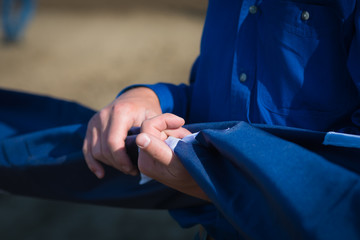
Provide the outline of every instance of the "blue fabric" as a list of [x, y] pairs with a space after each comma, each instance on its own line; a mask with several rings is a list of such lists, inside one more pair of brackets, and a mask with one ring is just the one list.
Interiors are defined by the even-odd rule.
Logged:
[[2, 21], [4, 33], [5, 40], [10, 41], [15, 41], [22, 37], [23, 34], [28, 23], [31, 19], [35, 9], [35, 0], [2, 0]]
[[[188, 208], [180, 210], [172, 210], [171, 214], [185, 227], [200, 222], [214, 238], [221, 239], [360, 239], [359, 200], [359, 150], [355, 148], [326, 146], [322, 144], [325, 134], [301, 129], [328, 130], [350, 116], [359, 104], [360, 74], [360, 4], [355, 0], [344, 1], [308, 0], [289, 1], [271, 0], [266, 1], [246, 0], [210, 0], [202, 38], [200, 54], [193, 67], [190, 84], [175, 85], [162, 83], [148, 86], [157, 93], [163, 112], [172, 112], [185, 118], [188, 123], [227, 121], [241, 121], [274, 125], [278, 127], [251, 126], [245, 123], [227, 125], [220, 123], [224, 130], [204, 130], [197, 137], [198, 143], [189, 145], [181, 142], [175, 150], [185, 166], [214, 203], [196, 207], [191, 202], [184, 205]], [[42, 138], [38, 141], [37, 136], [48, 136], [50, 128], [54, 128], [55, 137], [65, 132], [61, 125], [45, 120], [45, 125], [29, 121], [18, 121], [24, 119], [19, 110], [0, 114], [7, 119], [3, 128], [6, 135], [3, 141], [15, 140], [8, 145], [12, 154], [26, 153], [27, 145], [14, 148], [16, 142], [26, 133], [40, 157], [35, 161], [23, 160], [18, 164], [11, 163], [19, 157], [9, 160], [8, 153], [2, 154], [0, 178], [0, 187], [16, 193], [75, 201], [135, 207], [180, 207], [181, 197], [187, 198], [174, 191], [164, 197], [159, 192], [170, 190], [158, 184], [140, 187], [130, 178], [114, 171], [103, 181], [97, 180], [86, 168], [82, 159], [68, 157], [77, 155], [63, 152], [78, 146], [84, 130], [71, 125], [65, 138]], [[63, 145], [70, 142], [70, 146], [48, 143], [48, 139], [62, 140]], [[360, 125], [359, 115], [356, 111], [352, 118], [355, 125]], [[31, 116], [38, 115], [35, 104], [29, 111]], [[47, 108], [39, 118], [50, 116]], [[61, 156], [52, 157], [54, 152], [62, 152]], [[282, 128], [278, 126], [292, 126], [300, 129]], [[39, 135], [33, 131], [46, 131]], [[68, 138], [79, 141], [77, 145]], [[301, 17], [305, 12], [309, 19]], [[44, 145], [37, 149], [38, 142]], [[143, 205], [149, 198], [151, 203]]]
[[[240, 122], [216, 122], [185, 125], [192, 132], [200, 131], [193, 143], [179, 142], [175, 149], [176, 154], [190, 173], [210, 198], [213, 204], [203, 202], [168, 188], [154, 181], [142, 185], [138, 184], [140, 178], [125, 175], [111, 168], [106, 168], [106, 177], [100, 181], [87, 169], [81, 150], [87, 122], [95, 111], [74, 103], [36, 95], [0, 90], [0, 188], [11, 193], [36, 197], [86, 203], [135, 208], [171, 209], [170, 214], [185, 228], [201, 223], [210, 235], [219, 239], [359, 239], [360, 235], [360, 187], [359, 183], [360, 165], [360, 147], [352, 145], [354, 136], [344, 134], [325, 142], [327, 133], [302, 129]], [[127, 151], [136, 162], [137, 149], [133, 139], [140, 129], [132, 129], [126, 141]]]
[[[320, 131], [337, 130], [341, 132], [359, 134], [360, 119], [359, 102], [360, 80], [360, 3], [356, 0], [301, 0], [293, 1], [271, 0], [209, 0], [199, 56], [193, 66], [189, 84], [176, 86], [168, 83], [145, 85], [155, 91], [159, 98], [163, 112], [171, 112], [185, 118], [187, 123], [230, 121], [243, 121], [251, 123], [293, 127]], [[357, 181], [357, 176], [347, 169], [358, 166], [357, 150], [349, 150], [340, 154], [337, 149], [323, 152], [324, 148], [319, 146], [322, 155], [314, 154], [310, 145], [308, 149], [265, 136], [268, 142], [262, 142], [262, 131], [258, 136], [259, 143], [250, 137], [249, 141], [240, 134], [228, 140], [221, 138], [218, 148], [224, 148], [233, 142], [254, 143], [249, 146], [254, 158], [255, 169], [233, 160], [221, 161], [222, 156], [208, 156], [206, 151], [199, 151], [197, 146], [192, 154], [186, 155], [187, 151], [178, 151], [188, 169], [195, 175], [199, 172], [209, 174], [208, 180], [201, 173], [198, 180], [215, 201], [216, 221], [203, 223], [210, 234], [218, 239], [299, 239], [316, 238], [321, 239], [360, 238], [356, 228], [360, 229], [359, 221], [353, 213], [360, 213], [355, 203], [359, 201], [357, 184], [352, 191], [351, 183]], [[205, 211], [185, 209], [171, 213], [184, 227], [196, 219], [212, 214]], [[316, 134], [305, 132], [284, 130], [284, 138], [300, 134], [299, 140], [306, 140], [318, 146], [324, 139]], [[252, 187], [249, 174], [253, 174], [260, 185]], [[234, 154], [246, 149], [230, 148]], [[195, 167], [211, 161], [203, 166], [209, 172]], [[219, 177], [215, 174], [221, 168], [224, 175]], [[217, 200], [216, 189], [223, 194]], [[279, 150], [278, 144], [290, 147]], [[329, 160], [346, 168], [334, 166]], [[276, 154], [267, 155], [272, 148]], [[280, 169], [275, 172], [268, 172], [276, 167]], [[334, 202], [344, 196], [344, 201]], [[338, 187], [331, 191], [332, 186]]]
[[[135, 208], [167, 209], [204, 204], [200, 200], [187, 196], [154, 181], [144, 185], [139, 185], [139, 177], [132, 177], [106, 166], [106, 175], [103, 180], [99, 180], [90, 172], [85, 163], [82, 152], [82, 146], [87, 124], [94, 111], [78, 104], [46, 97], [4, 90], [0, 90], [0, 189], [15, 194], [77, 202]], [[129, 136], [126, 142], [128, 151], [133, 161], [137, 161], [137, 147], [132, 136]]]
[[[288, 126], [325, 131], [342, 118], [351, 114], [359, 104], [360, 74], [360, 3], [355, 0], [344, 1], [340, 0], [304, 0], [292, 1], [270, 0], [265, 1], [257, 0], [209, 0], [209, 4], [201, 44], [200, 54], [192, 72], [190, 85], [175, 85], [163, 83], [148, 86], [158, 94], [163, 112], [172, 112], [185, 118], [188, 123], [201, 122], [238, 120], [254, 123]], [[309, 12], [309, 20], [302, 20], [301, 16], [304, 11]], [[252, 5], [257, 7], [256, 13], [252, 14], [249, 10]], [[243, 83], [239, 77], [246, 73], [246, 79]]]
[[[196, 138], [197, 142], [192, 144], [180, 141], [175, 149], [175, 153], [179, 157], [186, 168], [212, 201], [215, 207], [207, 206], [170, 211], [183, 227], [195, 222], [202, 223], [208, 232], [216, 239], [360, 239], [360, 210], [359, 206], [360, 196], [360, 146], [354, 147], [351, 142], [343, 141], [346, 135], [342, 135], [341, 143], [344, 147], [339, 147], [337, 142], [323, 144], [325, 133], [277, 126], [251, 125], [241, 122], [224, 130], [216, 130], [210, 129], [201, 131]], [[354, 136], [349, 135], [350, 140]]]

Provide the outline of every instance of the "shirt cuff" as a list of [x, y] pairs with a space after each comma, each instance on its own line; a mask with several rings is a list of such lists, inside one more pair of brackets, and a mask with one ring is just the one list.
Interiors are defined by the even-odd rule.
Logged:
[[141, 87], [145, 87], [150, 89], [154, 91], [157, 96], [159, 100], [162, 111], [164, 113], [172, 112], [174, 107], [174, 101], [171, 92], [167, 86], [167, 84], [159, 83], [155, 84], [137, 84], [129, 86], [123, 89], [117, 96], [118, 97], [125, 92], [133, 88]]

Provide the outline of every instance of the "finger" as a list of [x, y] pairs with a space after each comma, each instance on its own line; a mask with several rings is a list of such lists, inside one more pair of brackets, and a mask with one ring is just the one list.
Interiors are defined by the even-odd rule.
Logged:
[[99, 119], [98, 128], [96, 128], [96, 134], [98, 141], [97, 145], [96, 143], [96, 148], [93, 147], [92, 153], [98, 153], [98, 155], [94, 155], [95, 158], [102, 161], [104, 163], [110, 166], [113, 161], [113, 157], [106, 143], [105, 144], [106, 138], [106, 134], [109, 118], [109, 113], [110, 115], [108, 108], [105, 108], [98, 113]]
[[91, 153], [91, 146], [89, 143], [89, 136], [87, 136], [84, 141], [83, 146], [83, 152], [85, 160], [86, 163], [89, 169], [100, 179], [104, 177], [105, 173], [103, 166], [96, 160], [93, 157]]
[[181, 127], [177, 129], [171, 129], [163, 131], [167, 136], [171, 136], [176, 138], [180, 138], [181, 139], [190, 134], [193, 134], [190, 131], [184, 128]]
[[86, 135], [86, 138], [85, 138], [90, 146], [88, 147], [89, 151], [94, 159], [98, 160], [105, 163], [106, 162], [106, 158], [103, 154], [103, 152], [101, 146], [101, 142], [100, 140], [102, 135], [101, 135], [104, 123], [106, 124], [106, 120], [107, 119], [103, 120], [103, 117], [105, 110], [101, 110], [101, 111], [94, 115], [91, 119], [88, 124]]
[[148, 133], [157, 137], [163, 140], [167, 138], [167, 136], [164, 131], [166, 130], [177, 129], [183, 126], [185, 122], [184, 119], [181, 118], [173, 114], [166, 113], [144, 121], [142, 124], [141, 128], [141, 132]]
[[103, 123], [107, 121], [106, 118], [104, 120], [101, 113], [105, 112], [102, 110], [93, 117], [90, 121], [87, 130], [87, 136], [88, 144], [90, 144], [89, 149], [92, 156], [95, 160], [102, 162], [108, 165], [111, 161], [105, 156], [103, 150], [102, 152], [102, 148], [101, 139], [102, 135], [101, 135], [103, 127]]
[[92, 135], [92, 139], [90, 143], [91, 149], [91, 153], [93, 158], [108, 165], [112, 161], [107, 158], [106, 157], [103, 153], [101, 141], [101, 130], [100, 132], [97, 128], [93, 127], [94, 128], [90, 129]]
[[202, 199], [209, 201], [208, 197], [191, 176], [181, 163], [176, 157], [172, 150], [168, 147], [164, 141], [149, 134], [142, 133], [137, 136], [136, 143], [140, 148], [138, 165], [141, 172], [150, 177], [168, 186], [177, 190]]
[[126, 137], [129, 130], [133, 125], [134, 121], [127, 116], [125, 109], [122, 110], [125, 111], [120, 114], [117, 110], [113, 110], [109, 120], [108, 127], [106, 133], [107, 134], [106, 141], [104, 144], [108, 145], [109, 150], [112, 155], [113, 166], [124, 173], [132, 175], [137, 175], [137, 170], [126, 153], [125, 142]]
[[[136, 137], [136, 143], [141, 150], [140, 152], [138, 166], [140, 171], [150, 177], [157, 176], [157, 173], [162, 172], [161, 175], [168, 174], [163, 168], [167, 166], [171, 163], [173, 156], [173, 151], [169, 148], [165, 142], [149, 134], [141, 133]], [[141, 157], [144, 153], [152, 157], [148, 158], [144, 161], [144, 158]]]

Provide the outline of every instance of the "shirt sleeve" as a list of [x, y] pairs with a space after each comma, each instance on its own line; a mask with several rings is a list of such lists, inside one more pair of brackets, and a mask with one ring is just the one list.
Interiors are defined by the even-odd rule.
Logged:
[[126, 91], [136, 87], [145, 87], [149, 88], [155, 92], [159, 99], [160, 105], [163, 113], [172, 113], [181, 117], [187, 120], [188, 118], [188, 114], [190, 106], [193, 86], [196, 78], [196, 74], [198, 66], [199, 58], [197, 58], [192, 67], [190, 75], [189, 84], [181, 84], [177, 85], [169, 83], [144, 84], [138, 84], [129, 86], [124, 89], [119, 93], [117, 97]]
[[176, 85], [168, 83], [158, 83], [154, 84], [138, 84], [129, 86], [122, 90], [118, 95], [119, 97], [123, 93], [133, 88], [140, 87], [147, 87], [155, 92], [159, 100], [161, 108], [163, 113], [172, 113], [186, 119], [187, 115], [188, 107], [190, 101], [191, 93], [192, 86], [185, 84]]

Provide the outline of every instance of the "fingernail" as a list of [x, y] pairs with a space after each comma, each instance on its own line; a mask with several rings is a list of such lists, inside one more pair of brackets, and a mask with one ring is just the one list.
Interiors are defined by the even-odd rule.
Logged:
[[150, 143], [150, 139], [146, 134], [142, 134], [137, 137], [137, 142], [136, 140], [138, 147], [142, 148], [146, 148]]
[[104, 176], [102, 176], [102, 171], [101, 171], [97, 169], [98, 170], [93, 171], [96, 176], [100, 179]]

